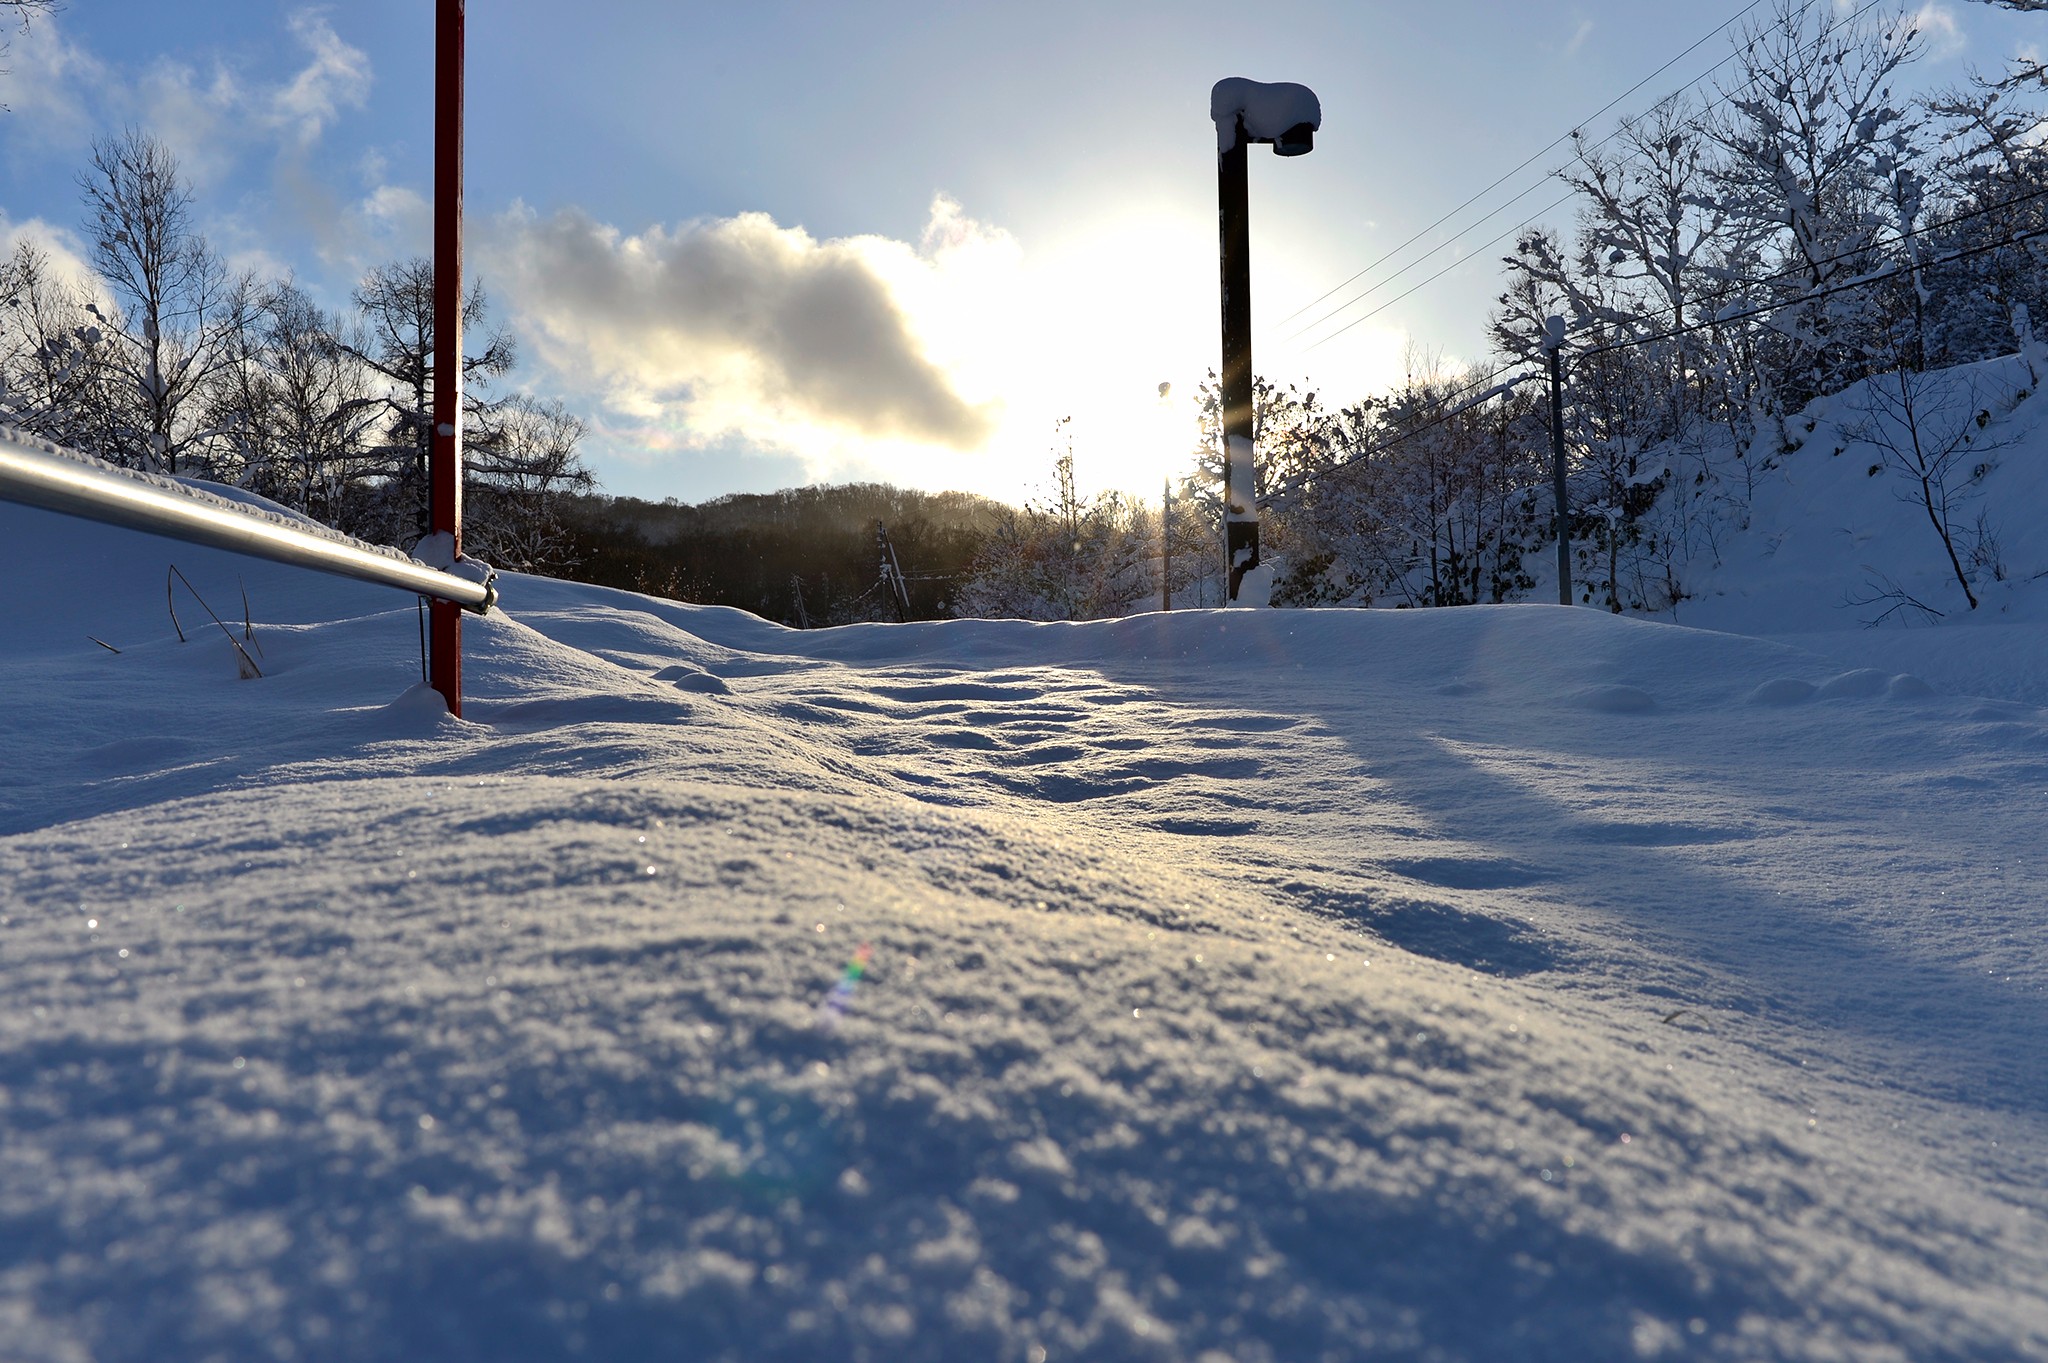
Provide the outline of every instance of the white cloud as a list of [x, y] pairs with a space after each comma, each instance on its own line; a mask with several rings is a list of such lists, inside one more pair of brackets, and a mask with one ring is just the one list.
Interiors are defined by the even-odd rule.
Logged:
[[1952, 8], [1941, 0], [1928, 0], [1913, 15], [1912, 23], [1924, 42], [1928, 56], [1937, 59], [1946, 59], [1959, 55], [1968, 47], [1968, 39]]
[[424, 250], [430, 240], [432, 204], [428, 197], [414, 189], [386, 184], [377, 186], [355, 205], [353, 211], [375, 236], [394, 238], [409, 244], [409, 249]]
[[267, 92], [268, 115], [272, 125], [303, 147], [315, 142], [344, 109], [363, 108], [373, 78], [367, 54], [341, 40], [318, 12], [301, 10], [289, 19], [290, 30], [310, 55], [310, 61], [285, 84]]
[[67, 39], [56, 17], [39, 17], [27, 33], [12, 36], [4, 63], [7, 74], [0, 82], [0, 97], [11, 112], [6, 115], [9, 144], [23, 147], [68, 149], [85, 146], [99, 128], [92, 107], [99, 92], [113, 84], [110, 70], [92, 54]]
[[22, 138], [39, 149], [75, 158], [92, 140], [131, 126], [162, 141], [177, 155], [188, 182], [202, 190], [221, 182], [248, 155], [270, 153], [287, 163], [306, 154], [344, 111], [364, 106], [373, 78], [368, 54], [342, 40], [319, 11], [308, 9], [292, 13], [286, 24], [301, 53], [300, 61], [279, 80], [256, 77], [216, 56], [197, 63], [163, 57], [139, 71], [115, 67], [68, 40], [58, 21], [42, 19], [15, 41], [6, 61], [10, 71], [0, 93], [14, 112], [8, 122], [9, 139]]
[[16, 221], [0, 209], [0, 259], [10, 256], [21, 242], [31, 242], [42, 251], [50, 273], [82, 297], [104, 303], [111, 301], [103, 281], [87, 260], [88, 248], [75, 231], [37, 217]]
[[245, 139], [257, 124], [247, 116], [246, 97], [233, 73], [216, 63], [209, 73], [181, 62], [161, 58], [130, 88], [105, 92], [106, 103], [119, 113], [118, 124], [134, 126], [165, 144], [176, 156], [185, 181], [202, 192], [224, 181], [245, 148]]
[[279, 81], [254, 79], [216, 59], [204, 68], [166, 59], [158, 61], [142, 77], [136, 93], [141, 127], [173, 147], [193, 184], [203, 188], [226, 177], [238, 159], [250, 153], [273, 149], [286, 173], [281, 188], [293, 189], [290, 173], [343, 111], [364, 106], [373, 78], [368, 54], [341, 40], [318, 10], [299, 10], [288, 19], [288, 28], [302, 52], [302, 64]]
[[542, 218], [520, 206], [477, 230], [479, 269], [532, 352], [570, 388], [599, 395], [612, 414], [606, 427], [636, 429], [642, 443], [700, 448], [736, 434], [752, 446], [796, 452], [816, 476], [873, 463], [883, 449], [964, 452], [980, 449], [995, 428], [992, 409], [968, 399], [945, 360], [973, 344], [975, 327], [960, 316], [959, 299], [1009, 239], [974, 222], [941, 196], [919, 245], [871, 236], [822, 240], [756, 212], [627, 234], [571, 209]]
[[302, 7], [285, 18], [291, 50], [273, 65], [260, 69], [215, 53], [191, 58], [161, 57], [137, 68], [114, 66], [70, 41], [59, 24], [39, 19], [10, 59], [16, 75], [0, 85], [16, 112], [7, 119], [7, 150], [84, 166], [92, 141], [132, 128], [163, 143], [178, 160], [181, 177], [205, 207], [204, 231], [233, 266], [275, 275], [290, 274], [280, 240], [306, 241], [322, 263], [352, 278], [370, 261], [424, 250], [426, 212], [415, 192], [382, 185], [383, 165], [366, 159], [366, 193], [356, 201], [333, 183], [317, 152], [339, 118], [366, 104], [375, 79], [368, 54], [339, 37], [322, 10]]

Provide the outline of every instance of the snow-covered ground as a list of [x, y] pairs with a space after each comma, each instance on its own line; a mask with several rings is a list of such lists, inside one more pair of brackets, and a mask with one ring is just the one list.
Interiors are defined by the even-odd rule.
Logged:
[[[10, 1363], [188, 1359], [1178, 1360], [2006, 1359], [2048, 1356], [2048, 971], [2041, 893], [2048, 768], [2044, 625], [1816, 634], [1822, 615], [1755, 615], [1806, 646], [1551, 606], [1424, 612], [1180, 612], [1078, 626], [969, 622], [792, 633], [745, 615], [539, 579], [508, 578], [502, 613], [466, 623], [467, 719], [421, 689], [414, 605], [388, 593], [0, 503], [0, 1356]], [[179, 645], [162, 594], [171, 562], [238, 628], [245, 583], [265, 677], [253, 681], [181, 587]]]

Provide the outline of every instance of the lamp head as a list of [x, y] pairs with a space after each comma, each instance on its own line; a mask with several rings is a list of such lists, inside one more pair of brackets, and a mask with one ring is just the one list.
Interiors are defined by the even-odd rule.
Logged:
[[1299, 122], [1280, 133], [1272, 140], [1276, 155], [1286, 157], [1306, 154], [1312, 150], [1315, 125], [1307, 122]]

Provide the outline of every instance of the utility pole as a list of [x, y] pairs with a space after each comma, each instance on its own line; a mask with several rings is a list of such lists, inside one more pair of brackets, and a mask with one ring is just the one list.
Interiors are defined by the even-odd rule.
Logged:
[[888, 589], [891, 605], [898, 623], [907, 622], [912, 611], [906, 583], [898, 559], [884, 522], [877, 520], [877, 533], [880, 583]]
[[[435, 537], [448, 536], [444, 544], [451, 568], [462, 558], [462, 340], [461, 331], [464, 0], [436, 0], [433, 254], [434, 258], [434, 395], [429, 497], [429, 532]], [[451, 715], [461, 716], [461, 607], [437, 598], [429, 604], [431, 684], [444, 698]]]
[[1563, 421], [1562, 374], [1561, 354], [1567, 327], [1562, 317], [1552, 316], [1546, 319], [1541, 347], [1548, 357], [1550, 379], [1553, 474], [1559, 591], [1559, 604], [1567, 606], [1573, 605], [1569, 532], [1569, 506]]
[[1219, 375], [1224, 456], [1224, 527], [1229, 601], [1236, 601], [1243, 574], [1259, 563], [1259, 530], [1254, 459], [1254, 389], [1251, 343], [1251, 306], [1248, 209], [1248, 146], [1254, 143], [1271, 143], [1279, 156], [1296, 156], [1310, 152], [1321, 117], [1319, 101], [1307, 87], [1289, 83], [1269, 84], [1229, 77], [1212, 88], [1212, 120], [1217, 130], [1221, 293], [1221, 364]]

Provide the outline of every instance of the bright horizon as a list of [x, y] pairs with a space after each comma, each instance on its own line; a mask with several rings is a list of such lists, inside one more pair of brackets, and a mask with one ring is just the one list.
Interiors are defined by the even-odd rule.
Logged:
[[[1547, 146], [1583, 119], [1594, 134], [1712, 71], [1730, 49], [1718, 26], [1768, 6], [1588, 3], [1545, 14], [1465, 0], [1428, 9], [1295, 2], [1248, 26], [1221, 5], [1090, 7], [759, 6], [676, 19], [653, 3], [615, 4], [569, 28], [555, 10], [520, 0], [470, 10], [466, 203], [471, 267], [524, 351], [511, 385], [560, 399], [591, 424], [585, 454], [607, 491], [659, 500], [864, 479], [1022, 500], [1051, 479], [1053, 423], [1071, 415], [1080, 484], [1155, 496], [1162, 478], [1188, 467], [1195, 389], [1217, 359], [1215, 184], [1207, 92], [1224, 75], [1308, 83], [1322, 99], [1325, 126], [1310, 157], [1252, 162], [1257, 370], [1348, 403], [1396, 382], [1411, 351], [1455, 365], [1479, 361], [1505, 233], [1561, 196]], [[428, 252], [432, 8], [386, 0], [333, 9], [234, 0], [122, 14], [81, 2], [11, 37], [2, 78], [0, 247], [22, 233], [82, 260], [77, 179], [94, 141], [132, 127], [172, 146], [192, 183], [198, 225], [233, 265], [293, 278], [334, 308], [369, 265]], [[1914, 83], [1941, 86], [2027, 50], [2040, 17], [1939, 0], [1915, 9], [1928, 46]], [[1375, 292], [1305, 335], [1294, 331], [1375, 285]]]

